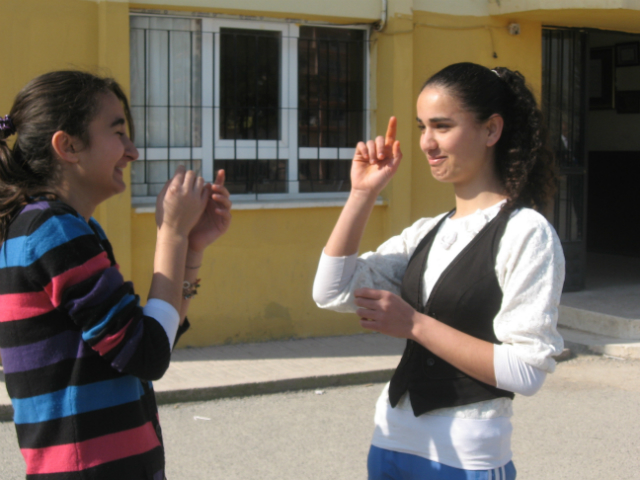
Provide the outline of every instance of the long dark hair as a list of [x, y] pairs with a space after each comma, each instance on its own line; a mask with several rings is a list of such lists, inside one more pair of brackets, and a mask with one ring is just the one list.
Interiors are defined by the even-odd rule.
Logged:
[[555, 165], [552, 152], [547, 146], [547, 133], [542, 114], [531, 91], [527, 86], [524, 78], [519, 72], [500, 67], [491, 70], [483, 66], [471, 63], [459, 63], [448, 66], [425, 81], [423, 88], [434, 86], [445, 88], [449, 94], [459, 99], [465, 109], [473, 113], [479, 122], [486, 121], [492, 114], [498, 114], [505, 120], [502, 134], [496, 145], [495, 163], [496, 171], [508, 198], [505, 208], [531, 207], [541, 212], [555, 193], [556, 183]]
[[[55, 198], [52, 188], [58, 177], [58, 163], [51, 142], [56, 131], [63, 131], [80, 139], [84, 146], [90, 146], [88, 127], [99, 111], [101, 95], [111, 92], [122, 102], [131, 138], [133, 138], [133, 125], [128, 101], [120, 85], [113, 79], [99, 77], [83, 71], [55, 71], [40, 76], [32, 80], [19, 92], [9, 113], [9, 118], [13, 128], [0, 129], [0, 243], [6, 239], [8, 226], [15, 215], [32, 197], [43, 196]], [[13, 132], [18, 134], [12, 149], [5, 141]]]

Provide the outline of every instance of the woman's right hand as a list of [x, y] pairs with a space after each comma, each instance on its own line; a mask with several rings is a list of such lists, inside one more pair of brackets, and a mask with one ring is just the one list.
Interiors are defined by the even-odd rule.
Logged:
[[156, 203], [156, 222], [159, 229], [170, 229], [175, 232], [186, 237], [200, 218], [207, 204], [208, 199], [211, 194], [211, 184], [205, 184], [204, 179], [191, 170], [187, 171], [182, 165], [177, 168], [173, 178], [168, 181], [158, 196]]
[[377, 196], [388, 183], [395, 173], [402, 158], [402, 153], [400, 147], [400, 142], [396, 139], [397, 121], [395, 117], [390, 117], [386, 137], [379, 136], [374, 140], [358, 143], [356, 149], [351, 168], [351, 177], [352, 191]]

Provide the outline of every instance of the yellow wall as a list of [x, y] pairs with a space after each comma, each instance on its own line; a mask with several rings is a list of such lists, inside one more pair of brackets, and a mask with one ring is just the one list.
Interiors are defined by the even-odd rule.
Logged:
[[[419, 133], [415, 126], [415, 99], [424, 80], [444, 66], [458, 61], [471, 61], [491, 67], [499, 65], [522, 71], [538, 95], [541, 87], [541, 30], [543, 24], [584, 26], [631, 31], [632, 25], [640, 25], [638, 10], [586, 10], [582, 9], [522, 10], [533, 2], [502, 1], [512, 10], [507, 11], [477, 0], [464, 0], [471, 8], [450, 12], [451, 3], [443, 0], [389, 0], [389, 16], [385, 31], [371, 35], [372, 134], [384, 134], [390, 114], [398, 116], [400, 139], [405, 156], [398, 175], [383, 194], [387, 204], [376, 207], [368, 226], [361, 251], [373, 249], [387, 237], [398, 232], [420, 216], [433, 215], [453, 207], [451, 187], [433, 181], [419, 146]], [[341, 209], [333, 208], [235, 210], [231, 231], [207, 251], [203, 268], [201, 293], [193, 300], [190, 316], [194, 327], [180, 344], [196, 346], [277, 338], [346, 334], [361, 331], [355, 317], [319, 310], [311, 300], [311, 289], [319, 254]], [[259, 0], [230, 0], [218, 3], [202, 0], [99, 1], [89, 0], [0, 0], [0, 29], [4, 42], [0, 52], [0, 114], [7, 113], [17, 91], [32, 77], [53, 69], [80, 68], [113, 76], [128, 90], [129, 81], [129, 8], [152, 8], [215, 13], [269, 16], [350, 23], [358, 21], [373, 23], [380, 15], [381, 2], [374, 0], [311, 2], [273, 0], [264, 10]], [[132, 206], [129, 192], [102, 205], [95, 214], [110, 237], [125, 277], [132, 278], [144, 302], [150, 283], [155, 241], [154, 217], [152, 213], [136, 213]], [[509, 36], [506, 27], [511, 22], [521, 23], [521, 35]]]
[[[193, 327], [185, 336], [180, 345], [200, 346], [216, 343], [245, 342], [281, 338], [319, 336], [354, 333], [362, 331], [354, 315], [348, 316], [318, 309], [311, 297], [312, 284], [321, 251], [340, 212], [339, 208], [240, 210], [233, 212], [232, 226], [228, 233], [207, 250], [201, 271], [202, 285], [199, 293], [191, 302], [189, 317]], [[155, 236], [154, 215], [133, 213], [133, 235], [134, 281], [138, 292], [149, 291]], [[385, 206], [376, 207], [368, 225], [362, 247], [364, 251], [376, 248], [383, 238], [383, 221]]]
[[518, 18], [524, 20], [536, 21], [546, 25], [581, 28], [592, 28], [608, 30], [622, 31], [632, 33], [636, 33], [640, 32], [640, 9], [611, 9], [605, 10], [592, 8], [588, 9], [573, 10], [571, 9], [562, 9], [543, 11], [538, 10], [522, 12], [516, 14], [507, 14], [501, 15], [507, 18]]
[[214, 3], [210, 0], [139, 0], [130, 3], [131, 8], [164, 11], [191, 11], [229, 15], [247, 15], [261, 17], [288, 18], [343, 23], [371, 23], [380, 18], [381, 6], [381, 0], [350, 0], [346, 2], [342, 0], [325, 0], [321, 1], [311, 0], [244, 0], [240, 2], [235, 0], [218, 0]]

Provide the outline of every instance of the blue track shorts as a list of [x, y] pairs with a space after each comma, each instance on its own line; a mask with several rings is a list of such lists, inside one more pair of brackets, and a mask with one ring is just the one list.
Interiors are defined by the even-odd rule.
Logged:
[[517, 472], [512, 461], [501, 467], [489, 470], [465, 470], [441, 464], [419, 456], [379, 448], [372, 445], [368, 456], [368, 480], [515, 480]]

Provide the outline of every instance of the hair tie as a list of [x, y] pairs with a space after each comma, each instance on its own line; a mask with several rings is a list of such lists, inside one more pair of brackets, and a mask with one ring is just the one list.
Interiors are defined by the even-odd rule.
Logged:
[[494, 69], [491, 70], [491, 71], [496, 74], [500, 79], [501, 77], [498, 71]]
[[6, 132], [5, 134], [5, 138], [12, 135], [16, 133], [16, 129], [14, 124], [10, 117], [7, 114], [4, 118], [4, 119], [0, 117], [0, 131]]

